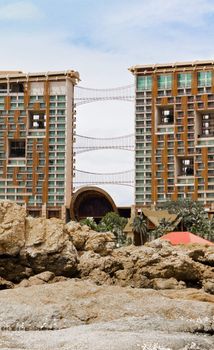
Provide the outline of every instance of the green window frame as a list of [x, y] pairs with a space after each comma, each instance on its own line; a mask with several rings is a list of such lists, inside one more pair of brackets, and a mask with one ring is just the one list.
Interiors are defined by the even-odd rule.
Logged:
[[192, 84], [192, 74], [190, 73], [179, 73], [178, 76], [178, 87], [181, 88], [191, 88]]
[[146, 90], [152, 90], [152, 76], [138, 76], [137, 79], [137, 90], [141, 91]]
[[212, 72], [210, 71], [205, 71], [201, 72], [198, 72], [198, 86], [201, 87], [210, 87], [212, 84]]
[[172, 87], [172, 75], [170, 74], [166, 74], [164, 75], [159, 75], [158, 78], [158, 88], [161, 89], [165, 90], [167, 89], [171, 89]]

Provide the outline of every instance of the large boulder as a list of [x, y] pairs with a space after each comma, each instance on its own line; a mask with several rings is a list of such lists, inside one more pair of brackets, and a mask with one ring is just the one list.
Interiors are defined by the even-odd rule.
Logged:
[[103, 256], [107, 255], [111, 253], [115, 247], [115, 237], [113, 233], [109, 232], [98, 232], [91, 230], [88, 226], [84, 225], [82, 226], [78, 223], [72, 221], [65, 225], [65, 231], [78, 251], [92, 251], [99, 254]]
[[18, 205], [14, 202], [6, 201], [0, 201], [0, 256], [16, 256], [25, 243], [25, 224], [26, 212], [25, 208]]
[[160, 243], [154, 242], [143, 246], [138, 247], [132, 246], [124, 247], [113, 250], [110, 254], [103, 256], [92, 251], [82, 253], [79, 259], [78, 270], [81, 278], [90, 278], [98, 284], [100, 278], [100, 283], [116, 284], [122, 286], [129, 286], [137, 288], [172, 289], [180, 289], [188, 287], [194, 287], [199, 288], [203, 286], [208, 291], [212, 292], [211, 281], [214, 275], [214, 269], [190, 258], [187, 250], [178, 247], [174, 247], [168, 243]]
[[64, 229], [70, 238], [72, 242], [78, 251], [82, 251], [85, 250], [85, 244], [89, 236], [90, 232], [90, 229], [87, 225], [81, 226], [81, 224], [74, 221], [71, 221], [65, 225]]
[[26, 265], [31, 267], [36, 274], [47, 270], [57, 275], [61, 275], [70, 276], [75, 274], [77, 266], [77, 251], [64, 230], [64, 225], [63, 221], [55, 218], [49, 219], [28, 217], [26, 220], [26, 239], [25, 244], [20, 253], [21, 260], [25, 262]]
[[85, 245], [85, 250], [87, 251], [89, 250], [99, 254], [102, 256], [103, 256], [107, 255], [111, 253], [115, 247], [115, 237], [113, 233], [109, 232], [90, 232], [90, 233]]

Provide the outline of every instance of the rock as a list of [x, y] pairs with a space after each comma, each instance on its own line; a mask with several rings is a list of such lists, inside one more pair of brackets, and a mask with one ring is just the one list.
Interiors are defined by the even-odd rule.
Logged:
[[174, 277], [168, 279], [156, 278], [152, 280], [152, 286], [153, 288], [158, 290], [159, 289], [182, 289], [186, 287], [186, 286], [185, 282], [181, 281], [177, 281]]
[[55, 277], [54, 273], [49, 271], [44, 271], [46, 272], [43, 272], [34, 276], [30, 277], [28, 281], [29, 282], [29, 286], [35, 285], [39, 285], [50, 282]]
[[188, 252], [188, 256], [195, 261], [197, 261], [197, 262], [201, 260], [201, 258], [203, 258], [205, 254], [205, 249], [204, 251], [203, 247], [198, 247], [196, 248], [192, 250], [192, 249]]
[[69, 236], [72, 242], [78, 251], [84, 251], [86, 250], [93, 251], [100, 254], [102, 256], [106, 255], [112, 252], [115, 247], [115, 237], [113, 233], [109, 232], [96, 232], [92, 230], [86, 225], [81, 226], [79, 223], [73, 222], [72, 221], [65, 225], [65, 231]]
[[26, 220], [26, 235], [25, 246], [21, 249], [20, 254], [21, 259], [26, 265], [31, 267], [36, 274], [47, 270], [57, 275], [71, 276], [76, 273], [77, 265], [77, 253], [75, 248], [68, 236], [64, 231], [64, 225], [63, 221], [55, 218], [49, 219], [28, 217]]
[[146, 242], [145, 245], [146, 246], [157, 249], [161, 249], [165, 247], [166, 248], [172, 248], [172, 244], [168, 241], [159, 239], [155, 239], [157, 240], [154, 240], [150, 242]]
[[109, 232], [97, 232], [89, 231], [88, 239], [87, 240], [85, 246], [85, 250], [90, 250], [103, 256], [107, 255], [112, 252], [115, 247], [115, 237], [113, 233]]
[[15, 286], [16, 288], [21, 287], [25, 288], [30, 286], [30, 284], [29, 280], [25, 279], [23, 279], [20, 283]]
[[112, 280], [108, 273], [105, 272], [100, 270], [101, 269], [97, 268], [93, 270], [92, 271], [90, 274], [90, 280], [92, 280], [95, 284], [99, 285], [108, 284], [112, 284]]
[[82, 226], [78, 223], [72, 221], [65, 225], [64, 229], [66, 233], [67, 233], [77, 250], [82, 251], [85, 249], [85, 244], [89, 236], [89, 227], [85, 225], [83, 226]]
[[0, 290], [6, 289], [10, 289], [14, 288], [14, 284], [11, 282], [4, 279], [5, 278], [0, 277]]
[[[123, 268], [122, 264], [117, 260], [110, 256], [101, 257], [99, 254], [89, 251], [81, 255], [79, 259], [78, 270], [81, 278], [89, 278], [93, 279], [94, 275], [96, 280], [97, 278], [98, 270], [100, 271], [99, 273], [103, 272], [107, 273], [109, 278], [113, 278], [115, 274], [115, 272]], [[94, 272], [96, 269], [96, 277]]]
[[70, 279], [64, 276], [55, 276], [50, 282], [50, 283], [54, 283], [63, 282], [68, 280]]
[[207, 265], [214, 267], [214, 246], [212, 246], [208, 248], [205, 252], [204, 257], [200, 259], [200, 263], [201, 262]]
[[41, 285], [47, 283], [53, 282], [53, 281], [55, 277], [54, 273], [53, 273], [49, 271], [46, 271], [39, 274], [35, 275], [31, 277], [27, 280], [28, 279], [24, 279], [15, 287], [28, 287], [36, 285]]
[[47, 283], [51, 281], [55, 277], [54, 273], [49, 271], [46, 271], [29, 278], [29, 280], [35, 277], [36, 277], [41, 280]]
[[209, 280], [204, 281], [203, 285], [205, 293], [206, 292], [212, 294], [214, 294], [214, 278]]
[[207, 294], [196, 289], [168, 290], [160, 290], [124, 288], [108, 285], [98, 286], [91, 282], [72, 279], [65, 282], [33, 286], [29, 288], [19, 288], [11, 290], [0, 291], [0, 329], [8, 332], [0, 332], [0, 349], [37, 349], [44, 348], [56, 350], [61, 349], [86, 349], [105, 350], [109, 349], [116, 350], [145, 349], [143, 350], [167, 349], [174, 350], [189, 349], [212, 350], [214, 341], [214, 324], [213, 320], [214, 310], [214, 295], [209, 295], [210, 301], [205, 301]]
[[198, 288], [202, 286], [202, 281], [213, 278], [213, 268], [192, 260], [188, 255], [187, 250], [177, 249], [168, 244], [164, 243], [161, 247], [158, 243], [158, 248], [152, 248], [153, 244], [139, 247], [129, 246], [113, 250], [109, 255], [101, 256], [97, 253], [90, 251], [82, 253], [79, 258], [78, 270], [81, 278], [89, 278], [98, 283], [98, 277], [100, 276], [100, 283], [116, 284], [122, 286], [129, 286], [137, 288], [173, 289], [179, 289], [192, 286]]
[[18, 205], [14, 202], [6, 201], [0, 201], [0, 256], [15, 256], [19, 253], [21, 248], [24, 246], [25, 240], [25, 224], [26, 212], [25, 208]]
[[115, 236], [110, 232], [95, 232], [88, 227], [72, 221], [65, 225], [63, 220], [26, 217], [25, 209], [11, 202], [0, 202], [0, 276], [6, 280], [18, 283], [24, 280], [20, 285], [25, 286], [56, 282], [64, 278], [79, 277], [92, 280], [97, 284], [104, 284], [135, 287], [134, 288], [176, 289], [187, 287], [204, 288], [208, 293], [213, 293], [214, 266], [214, 248], [203, 246], [173, 246], [167, 241], [156, 240], [139, 247], [131, 246], [115, 249]]

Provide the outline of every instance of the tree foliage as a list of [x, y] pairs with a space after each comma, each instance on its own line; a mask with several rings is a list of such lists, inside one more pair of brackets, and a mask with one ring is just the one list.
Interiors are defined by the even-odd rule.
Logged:
[[184, 200], [172, 201], [168, 201], [162, 206], [166, 209], [171, 213], [176, 213], [181, 219], [182, 229], [190, 231], [190, 232], [198, 234], [203, 237], [210, 240], [214, 241], [214, 219], [209, 220], [207, 212], [206, 212], [202, 203], [194, 201], [190, 199], [182, 199]]
[[148, 233], [146, 221], [142, 214], [142, 212], [140, 215], [135, 217], [133, 221], [133, 231], [137, 234], [139, 235], [140, 239], [141, 245], [146, 244], [144, 243], [148, 241], [149, 235]]
[[117, 213], [113, 212], [109, 212], [103, 217], [99, 223], [98, 225], [93, 218], [87, 218], [83, 220], [80, 221], [81, 224], [89, 226], [92, 230], [99, 232], [108, 232], [108, 231], [112, 232], [115, 236], [117, 241], [117, 245], [120, 246], [124, 244], [126, 240], [126, 236], [124, 235], [123, 230], [128, 220], [125, 218], [118, 215]]
[[98, 231], [100, 232], [104, 232], [111, 231], [116, 237], [117, 241], [117, 245], [120, 246], [124, 244], [125, 244], [126, 238], [126, 237], [123, 232], [123, 230], [126, 225], [128, 220], [125, 218], [118, 215], [117, 213], [113, 212], [109, 212], [103, 217], [98, 226]]
[[88, 217], [86, 218], [81, 220], [80, 223], [82, 225], [86, 225], [92, 229], [92, 230], [97, 231], [97, 224], [94, 219], [93, 217]]
[[171, 222], [170, 222], [164, 218], [160, 221], [159, 227], [158, 225], [154, 230], [153, 229], [151, 233], [152, 239], [156, 239], [171, 231], [171, 226], [172, 226]]

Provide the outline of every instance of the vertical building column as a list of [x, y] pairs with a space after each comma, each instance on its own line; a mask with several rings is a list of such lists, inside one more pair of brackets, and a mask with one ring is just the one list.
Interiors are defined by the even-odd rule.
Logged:
[[27, 81], [24, 86], [24, 105], [25, 109], [28, 108], [30, 96], [30, 83], [27, 79]]
[[155, 121], [156, 115], [156, 100], [158, 88], [157, 74], [155, 72], [153, 75], [152, 95], [152, 112], [151, 131], [152, 146], [151, 165], [152, 163], [151, 170], [152, 171], [151, 178], [151, 194], [152, 204], [156, 204], [157, 200], [157, 188], [156, 169], [156, 160], [155, 158], [157, 146], [157, 136], [155, 131], [156, 127], [156, 119]]
[[74, 96], [74, 87], [73, 83], [70, 78], [69, 80], [67, 77], [66, 84], [67, 98], [66, 121], [66, 132], [65, 136], [66, 140], [65, 161], [65, 204], [66, 208], [70, 208], [73, 190], [73, 152], [74, 130], [74, 102], [73, 104]]
[[205, 186], [205, 190], [209, 189], [208, 188], [208, 149], [207, 147], [203, 147], [202, 150], [202, 159], [204, 166], [204, 170], [202, 171], [202, 175], [204, 179]]
[[191, 86], [192, 92], [191, 91], [192, 95], [197, 95], [198, 91], [198, 87], [197, 70], [195, 69], [192, 74], [192, 88]]
[[67, 207], [63, 206], [61, 208], [61, 218], [65, 223], [66, 221], [66, 208]]
[[212, 70], [212, 81], [211, 92], [214, 93], [214, 67]]
[[177, 95], [177, 85], [178, 87], [177, 78], [177, 74], [178, 74], [175, 70], [173, 73], [173, 79], [172, 90], [172, 94], [175, 98]]
[[44, 83], [44, 99], [46, 107], [46, 135], [44, 143], [45, 159], [44, 177], [43, 188], [43, 205], [48, 203], [48, 189], [49, 169], [49, 128], [50, 118], [49, 107], [50, 103], [49, 88], [49, 84], [48, 77], [47, 79]]
[[46, 204], [43, 204], [42, 207], [42, 217], [45, 218], [47, 217], [47, 209]]
[[183, 121], [183, 126], [184, 130], [182, 135], [184, 144], [184, 153], [186, 157], [188, 154], [188, 122], [187, 109], [188, 111], [187, 104], [187, 96], [182, 96], [181, 105], [182, 103], [182, 110], [184, 114]]
[[166, 196], [168, 192], [168, 136], [166, 133], [164, 136], [164, 147], [162, 155], [163, 174], [164, 186], [164, 192]]

